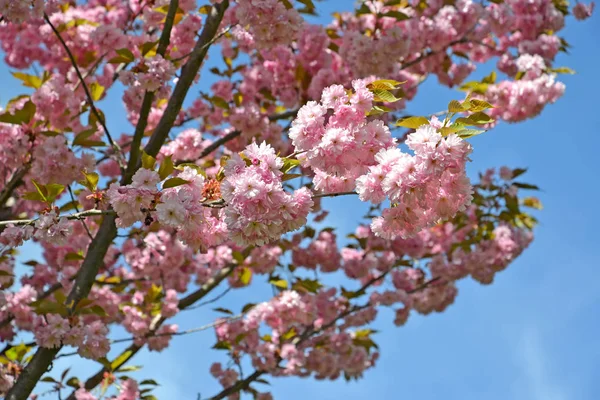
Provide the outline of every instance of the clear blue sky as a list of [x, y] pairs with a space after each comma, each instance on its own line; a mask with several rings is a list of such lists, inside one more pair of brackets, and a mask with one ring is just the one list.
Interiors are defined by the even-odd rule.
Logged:
[[[577, 71], [577, 75], [560, 77], [567, 85], [566, 94], [554, 105], [547, 107], [538, 119], [514, 125], [503, 124], [488, 133], [472, 139], [474, 150], [470, 171], [472, 177], [488, 167], [528, 167], [527, 181], [539, 185], [543, 190], [539, 195], [546, 208], [538, 215], [541, 222], [531, 247], [489, 286], [461, 280], [457, 300], [445, 313], [411, 318], [404, 328], [394, 328], [390, 313], [382, 312], [375, 326], [382, 331], [376, 337], [382, 353], [378, 366], [367, 372], [360, 382], [321, 382], [291, 378], [271, 379], [272, 387], [257, 384], [280, 400], [394, 398], [425, 400], [453, 399], [462, 400], [583, 400], [600, 398], [600, 388], [596, 382], [600, 375], [600, 295], [599, 216], [600, 182], [597, 152], [600, 134], [600, 113], [596, 100], [600, 93], [600, 81], [598, 77], [600, 24], [597, 15], [582, 23], [569, 19], [567, 28], [561, 32], [573, 46], [569, 56], [560, 56], [556, 66], [568, 66]], [[133, 377], [154, 377], [162, 386], [154, 393], [161, 399], [195, 399], [199, 392], [204, 398], [219, 391], [219, 385], [208, 373], [210, 362], [223, 356], [209, 349], [216, 342], [211, 330], [176, 338], [167, 352], [142, 354], [132, 362], [145, 367]], [[456, 93], [438, 86], [432, 79], [421, 88], [417, 99], [411, 103], [410, 112], [424, 114], [444, 109], [448, 101], [459, 97]], [[325, 206], [333, 211], [327, 224], [350, 230], [357, 221], [348, 220], [348, 216], [361, 215], [354, 210], [363, 206], [355, 198], [327, 199]], [[102, 104], [113, 132], [129, 131], [117, 96]], [[196, 327], [212, 320], [215, 315], [210, 306], [181, 314], [176, 320], [183, 329]], [[258, 287], [231, 293], [221, 305], [238, 309], [240, 304], [265, 299], [267, 294]], [[0, 97], [1, 103], [22, 92], [3, 65], [0, 72], [4, 84]], [[82, 379], [97, 368], [90, 361], [76, 363]], [[323, 16], [343, 2], [330, 0], [320, 4]], [[23, 250], [29, 260], [37, 250], [28, 245]], [[72, 360], [66, 359], [54, 364], [59, 372]]]

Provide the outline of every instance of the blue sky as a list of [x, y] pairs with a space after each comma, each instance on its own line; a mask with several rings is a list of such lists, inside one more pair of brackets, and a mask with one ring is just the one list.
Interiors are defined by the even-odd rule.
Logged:
[[[525, 180], [541, 187], [539, 195], [546, 208], [538, 215], [540, 222], [534, 243], [516, 262], [497, 276], [493, 285], [485, 287], [470, 281], [460, 281], [457, 300], [446, 312], [425, 317], [413, 316], [404, 328], [394, 328], [391, 313], [382, 312], [375, 325], [381, 332], [376, 335], [382, 354], [377, 367], [367, 372], [360, 382], [321, 382], [291, 378], [271, 379], [272, 387], [262, 386], [264, 391], [271, 390], [276, 399], [291, 400], [312, 398], [321, 400], [378, 398], [489, 400], [579, 400], [600, 398], [600, 388], [595, 384], [600, 368], [600, 292], [597, 288], [600, 280], [600, 258], [597, 248], [600, 244], [597, 234], [600, 173], [597, 162], [600, 131], [600, 115], [596, 99], [600, 92], [600, 81], [598, 77], [600, 24], [596, 16], [580, 24], [569, 18], [568, 26], [562, 33], [572, 45], [571, 54], [559, 56], [556, 66], [569, 66], [578, 72], [574, 76], [560, 76], [567, 86], [566, 93], [557, 104], [548, 106], [539, 118], [519, 124], [502, 124], [488, 133], [471, 139], [474, 149], [469, 170], [472, 177], [489, 166], [529, 167]], [[135, 377], [153, 377], [162, 384], [154, 393], [161, 399], [195, 399], [199, 392], [204, 397], [217, 393], [220, 387], [207, 372], [210, 363], [222, 356], [209, 349], [215, 343], [214, 334], [210, 331], [175, 338], [167, 353], [143, 353], [132, 362], [145, 366]], [[457, 93], [440, 87], [431, 79], [424, 84], [408, 110], [415, 114], [425, 114], [444, 109], [448, 101], [460, 97]], [[328, 224], [338, 226], [341, 230], [353, 228], [362, 214], [355, 211], [362, 206], [358, 200], [346, 197], [325, 200], [325, 207], [332, 210]], [[230, 293], [220, 305], [238, 309], [240, 304], [265, 299], [268, 294], [259, 287]], [[102, 104], [113, 132], [130, 131], [117, 97]], [[210, 306], [181, 314], [176, 320], [183, 329], [197, 327], [213, 319], [215, 315]], [[3, 88], [0, 98], [2, 104], [22, 91], [5, 66], [0, 66]], [[97, 368], [90, 361], [76, 363], [82, 379]], [[320, 4], [323, 16], [343, 2], [330, 0]], [[22, 250], [28, 260], [39, 251], [29, 244]], [[73, 360], [64, 358], [55, 364], [59, 372]]]

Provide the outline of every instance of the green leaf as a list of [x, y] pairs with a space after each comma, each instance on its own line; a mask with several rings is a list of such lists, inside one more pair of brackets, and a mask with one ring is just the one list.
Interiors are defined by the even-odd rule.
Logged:
[[101, 85], [96, 82], [95, 82], [89, 85], [89, 87], [90, 93], [93, 100], [96, 101], [100, 100], [105, 90], [105, 87]]
[[33, 179], [31, 181], [32, 183], [36, 189], [38, 194], [42, 197], [44, 201], [47, 201], [47, 191], [45, 187], [45, 185], [39, 184]]
[[384, 17], [389, 17], [394, 18], [399, 21], [407, 20], [411, 18], [407, 15], [399, 11], [390, 11], [383, 14], [381, 15]]
[[370, 116], [376, 116], [392, 111], [392, 109], [388, 107], [386, 107], [382, 105], [374, 105], [367, 115]]
[[231, 310], [224, 308], [218, 307], [220, 308], [214, 308], [213, 311], [215, 311], [230, 315], [234, 315], [234, 314]]
[[286, 289], [288, 288], [288, 284], [287, 280], [283, 279], [273, 279], [269, 280], [269, 283], [274, 286], [282, 289]]
[[281, 339], [286, 340], [288, 340], [296, 336], [297, 332], [295, 328], [293, 327], [281, 336]]
[[206, 172], [199, 166], [193, 163], [181, 163], [174, 167], [175, 169], [183, 171], [185, 167], [188, 167], [193, 169], [199, 174], [206, 178]]
[[34, 75], [30, 75], [25, 73], [19, 72], [12, 72], [11, 74], [16, 78], [22, 81], [24, 86], [36, 89], [39, 89], [43, 84], [43, 83], [42, 79]]
[[57, 381], [53, 378], [49, 376], [45, 376], [47, 377], [44, 377], [39, 381], [43, 382], [54, 383], [58, 383], [58, 381]]
[[396, 122], [396, 126], [406, 127], [407, 128], [416, 129], [423, 125], [429, 125], [429, 119], [428, 121], [425, 117], [419, 116], [411, 116], [413, 117], [408, 117], [401, 119]]
[[307, 279], [299, 279], [293, 284], [292, 289], [293, 289], [297, 291], [306, 291], [312, 293], [317, 293], [319, 289], [324, 286], [317, 280]]
[[211, 99], [211, 101], [214, 106], [228, 110], [230, 109], [228, 102], [222, 98], [217, 96], [213, 96]]
[[552, 68], [548, 70], [548, 72], [560, 74], [570, 74], [572, 75], [577, 73], [573, 70], [567, 67], [559, 67], [557, 68]]
[[131, 350], [126, 350], [116, 358], [110, 363], [110, 370], [113, 371], [122, 366], [129, 358], [133, 353], [133, 351]]
[[513, 185], [521, 189], [532, 190], [540, 190], [540, 188], [538, 186], [530, 184], [519, 182], [514, 182]]
[[487, 91], [489, 85], [490, 84], [473, 81], [472, 82], [468, 82], [464, 84], [460, 87], [460, 90], [465, 91], [467, 91], [480, 94], [485, 94]]
[[212, 347], [213, 349], [222, 350], [231, 350], [232, 348], [231, 344], [225, 341], [219, 341]]
[[367, 85], [367, 88], [372, 90], [376, 89], [387, 90], [394, 90], [400, 85], [406, 82], [407, 81], [400, 81], [384, 79], [380, 79], [382, 80], [378, 80], [374, 81]]
[[241, 312], [244, 313], [248, 312], [251, 309], [257, 305], [254, 303], [249, 303], [245, 305], [244, 306]]
[[64, 191], [65, 187], [64, 185], [58, 184], [49, 184], [45, 185], [47, 193], [46, 197], [48, 202], [51, 203]]
[[36, 111], [36, 107], [34, 103], [29, 100], [25, 103], [21, 109], [15, 110], [13, 114], [7, 112], [0, 115], [0, 122], [8, 123], [18, 125], [24, 124], [28, 124], [32, 120], [34, 116]]
[[294, 168], [298, 166], [300, 166], [300, 161], [296, 159], [283, 158], [284, 162], [284, 163], [280, 171], [284, 173], [285, 174], [287, 173]]
[[135, 56], [134, 55], [129, 49], [125, 48], [120, 48], [122, 49], [117, 49], [116, 52], [118, 55], [128, 60], [127, 62], [132, 62], [135, 60]]
[[143, 380], [138, 384], [143, 385], [147, 385], [160, 386], [155, 380], [151, 379], [147, 379]]
[[244, 268], [241, 268], [240, 278], [240, 282], [244, 285], [246, 286], [249, 285], [250, 282], [252, 277], [252, 270], [246, 267], [242, 267]]
[[544, 209], [543, 208], [541, 201], [535, 197], [528, 197], [523, 199], [522, 198], [522, 203], [524, 206], [540, 210]]
[[401, 98], [398, 98], [392, 94], [392, 93], [387, 90], [383, 89], [373, 89], [372, 91], [374, 95], [374, 101], [382, 102], [386, 102], [390, 103], [395, 102], [401, 100]]
[[88, 189], [92, 192], [96, 191], [98, 182], [99, 182], [99, 174], [95, 172], [89, 173], [82, 171], [83, 176], [84, 174], [84, 179], [78, 182], [82, 185]]
[[137, 371], [141, 369], [142, 367], [143, 366], [131, 365], [129, 366], [124, 366], [120, 367], [115, 371], [118, 372], [128, 372]]
[[80, 380], [76, 377], [72, 377], [67, 380], [66, 384], [71, 387], [76, 388], [78, 389], [79, 387]]
[[65, 261], [73, 261], [84, 260], [85, 257], [82, 254], [73, 252], [70, 252], [66, 254], [64, 258]]
[[150, 170], [154, 170], [155, 162], [156, 164], [156, 159], [153, 157], [149, 155], [144, 151], [142, 151], [142, 156], [141, 154], [142, 162], [142, 168]]
[[512, 170], [513, 175], [512, 173], [512, 179], [517, 178], [517, 177], [522, 175], [527, 172], [527, 169], [525, 168], [517, 168]]
[[34, 312], [40, 315], [49, 314], [58, 314], [64, 317], [68, 316], [68, 311], [65, 305], [60, 303], [53, 302], [46, 300], [39, 303], [35, 302], [31, 304], [35, 304], [34, 308]]
[[284, 174], [282, 177], [282, 182], [288, 181], [299, 177], [302, 177], [302, 174]]
[[364, 295], [366, 293], [363, 291], [349, 291], [342, 287], [341, 290], [341, 292], [342, 296], [348, 299], [351, 299], [360, 297]]
[[245, 258], [245, 257], [241, 252], [237, 251], [233, 251], [232, 254], [232, 256], [237, 263], [241, 265], [244, 262]]
[[178, 177], [174, 177], [167, 180], [163, 183], [162, 188], [165, 189], [176, 187], [185, 184], [189, 183], [190, 182], [186, 180]]
[[77, 145], [84, 147], [106, 146], [105, 142], [94, 140], [89, 140], [87, 139], [97, 132], [97, 129], [93, 128], [89, 129], [83, 131], [76, 135], [72, 143], [74, 146]]
[[8, 360], [18, 362], [20, 363], [23, 359], [26, 354], [31, 350], [31, 347], [26, 345], [25, 343], [20, 343], [19, 345], [12, 347], [5, 352], [5, 355]]
[[481, 83], [494, 84], [496, 81], [497, 76], [495, 71], [492, 71], [490, 74], [482, 79]]
[[456, 131], [456, 135], [463, 139], [467, 139], [485, 132], [485, 130], [465, 129], [457, 132]]
[[505, 198], [506, 205], [509, 211], [514, 214], [518, 214], [520, 213], [517, 198], [506, 193]]
[[158, 173], [160, 177], [161, 181], [167, 178], [174, 170], [174, 164], [173, 164], [171, 155], [169, 155], [164, 158], [159, 167]]
[[452, 113], [461, 112], [467, 111], [468, 109], [467, 107], [463, 106], [460, 102], [456, 100], [453, 100], [449, 102], [448, 107], [448, 111]]
[[494, 108], [491, 104], [487, 102], [482, 100], [472, 99], [471, 101], [470, 99], [471, 106], [469, 110], [473, 112], [483, 111], [490, 108]]
[[490, 123], [494, 121], [490, 116], [480, 111], [472, 114], [465, 118], [457, 118], [455, 122], [460, 123], [467, 125], [484, 125]]

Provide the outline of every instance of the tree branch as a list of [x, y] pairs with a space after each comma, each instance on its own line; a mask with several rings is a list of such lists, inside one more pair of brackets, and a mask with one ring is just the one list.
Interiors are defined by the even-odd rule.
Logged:
[[[189, 295], [181, 299], [178, 303], [179, 310], [182, 311], [196, 302], [200, 300], [208, 294], [233, 272], [237, 265], [230, 265], [220, 271], [200, 288]], [[132, 344], [119, 355], [115, 358], [123, 361], [114, 367], [116, 369], [123, 365], [143, 348], [143, 344], [141, 345]], [[102, 368], [85, 382], [84, 386], [87, 391], [91, 390], [101, 383], [104, 377], [104, 373], [108, 371], [106, 368]], [[166, 318], [160, 318], [151, 328], [149, 335], [150, 338], [156, 331], [166, 320]], [[69, 396], [66, 400], [75, 400], [75, 390]]]
[[13, 191], [19, 186], [23, 178], [29, 170], [30, 164], [28, 163], [19, 168], [13, 175], [9, 181], [0, 193], [0, 208], [5, 206], [5, 205], [8, 200], [12, 195]]
[[68, 56], [74, 68], [83, 88], [85, 93], [92, 112], [100, 123], [104, 130], [106, 136], [111, 146], [117, 150], [119, 147], [113, 140], [107, 127], [104, 119], [97, 109], [88, 87], [78, 67], [75, 59], [71, 51], [62, 37], [59, 32], [51, 22], [48, 16], [44, 13], [44, 19], [49, 25], [67, 53]]
[[[166, 139], [180, 110], [186, 95], [195, 78], [208, 50], [208, 45], [216, 33], [225, 11], [229, 4], [229, 0], [225, 0], [221, 3], [213, 6], [202, 33], [189, 60], [183, 68], [180, 78], [170, 99], [166, 109], [158, 125], [150, 139], [145, 149], [148, 154], [155, 157]], [[79, 301], [87, 296], [93, 285], [99, 269], [103, 262], [104, 256], [117, 235], [116, 220], [116, 215], [106, 215], [94, 239], [91, 243], [76, 279], [74, 286], [68, 296], [66, 306], [71, 313]], [[33, 358], [27, 365], [7, 395], [6, 400], [26, 400], [43, 374], [48, 368], [61, 347], [53, 349], [39, 348]], [[70, 51], [46, 15], [45, 20], [50, 24], [73, 62], [79, 77], [82, 78]], [[91, 103], [92, 111], [96, 107]], [[85, 93], [89, 95], [89, 90]], [[139, 164], [134, 169], [138, 168]]]
[[155, 158], [167, 137], [181, 109], [184, 100], [194, 80], [207, 53], [210, 43], [216, 34], [224, 13], [229, 5], [229, 0], [224, 1], [212, 7], [203, 30], [187, 62], [182, 69], [180, 76], [165, 110], [157, 126], [145, 147], [145, 152]]
[[[111, 210], [97, 210], [88, 210], [72, 214], [66, 215], [59, 215], [58, 218], [62, 218], [64, 217], [70, 220], [82, 220], [86, 217], [92, 216], [109, 215], [115, 215], [115, 212]], [[11, 224], [16, 226], [25, 225], [30, 225], [36, 222], [38, 219], [22, 219], [20, 220], [10, 220], [0, 221], [0, 227], [11, 225]]]
[[[131, 145], [130, 156], [127, 166], [127, 170], [122, 179], [122, 184], [129, 184], [138, 164], [140, 161], [140, 145], [146, 129], [149, 116], [155, 96], [154, 92], [145, 91], [142, 105]], [[169, 45], [172, 28], [179, 4], [179, 0], [171, 0], [165, 21], [164, 27], [160, 37], [157, 49], [157, 53], [163, 58]]]

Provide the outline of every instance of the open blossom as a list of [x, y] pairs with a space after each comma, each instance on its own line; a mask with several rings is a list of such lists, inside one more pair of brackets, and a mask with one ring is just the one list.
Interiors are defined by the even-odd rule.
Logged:
[[32, 18], [42, 18], [44, 10], [44, 0], [0, 0], [0, 14], [11, 22], [20, 23]]
[[415, 152], [414, 157], [396, 148], [380, 151], [375, 157], [378, 165], [369, 168], [369, 172], [357, 179], [357, 191], [361, 200], [379, 203], [386, 199], [390, 200], [393, 206], [384, 210], [381, 217], [374, 218], [372, 228], [376, 234], [385, 238], [392, 239], [397, 236], [412, 236], [422, 229], [431, 225], [441, 218], [449, 218], [470, 204], [472, 188], [466, 175], [465, 168], [468, 156], [472, 147], [453, 133], [444, 139], [432, 126], [424, 125], [408, 136], [405, 144]]
[[[373, 95], [366, 87], [367, 81], [356, 80], [352, 83], [354, 91], [350, 97], [341, 85], [330, 86], [323, 91], [321, 104], [311, 101], [301, 108], [291, 127], [289, 134], [296, 151], [304, 153], [299, 156], [306, 165], [311, 167], [315, 173], [314, 181], [315, 189], [326, 193], [333, 192], [348, 191], [354, 189], [357, 178], [367, 172], [369, 166], [375, 165], [375, 154], [381, 150], [396, 146], [388, 127], [380, 120], [367, 121], [366, 112], [372, 108]], [[328, 114], [328, 109], [332, 111], [331, 117]]]
[[299, 13], [293, 8], [287, 9], [281, 1], [277, 0], [238, 0], [235, 15], [243, 27], [248, 27], [249, 31], [253, 37], [255, 43], [258, 48], [270, 48], [280, 44], [290, 44], [295, 38], [302, 25], [303, 20]]
[[57, 245], [66, 244], [74, 230], [71, 223], [66, 217], [58, 217], [55, 211], [51, 212], [41, 216], [35, 223], [36, 230], [34, 236], [36, 239]]
[[580, 20], [584, 20], [588, 18], [592, 15], [594, 8], [595, 4], [596, 3], [592, 2], [588, 4], [580, 3], [578, 2], [573, 8], [573, 13], [576, 19]]
[[225, 168], [226, 179], [222, 182], [221, 193], [228, 206], [225, 209], [225, 220], [235, 242], [241, 245], [246, 245], [250, 244], [263, 245], [277, 239], [284, 233], [298, 229], [306, 223], [306, 217], [313, 204], [310, 192], [307, 188], [301, 188], [290, 194], [283, 189], [282, 180], [283, 173], [279, 170], [283, 165], [283, 160], [276, 155], [274, 149], [265, 143], [258, 145], [253, 143], [247, 147], [243, 154], [247, 162], [236, 154], [228, 162]]

